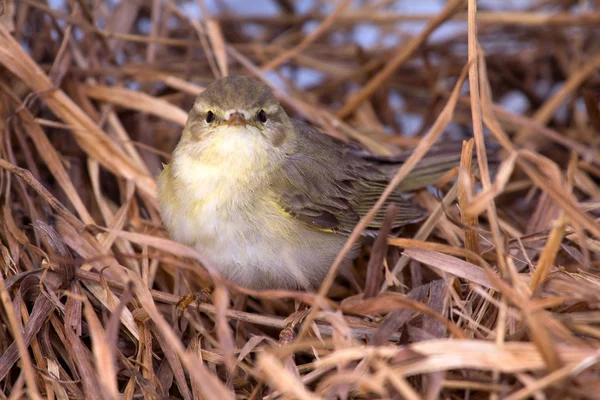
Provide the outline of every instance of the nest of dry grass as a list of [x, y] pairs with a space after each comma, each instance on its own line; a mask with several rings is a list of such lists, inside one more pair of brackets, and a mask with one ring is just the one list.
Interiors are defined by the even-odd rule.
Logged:
[[[411, 14], [396, 10], [387, 2], [316, 2], [300, 13], [291, 1], [272, 1], [270, 14], [243, 14], [223, 1], [219, 10], [207, 8], [202, 1], [53, 2], [0, 0], [0, 132], [1, 242], [0, 381], [4, 398], [250, 398], [490, 398], [495, 399], [598, 398], [600, 391], [600, 272], [600, 108], [600, 49], [598, 41], [600, 14], [592, 2], [561, 0], [529, 1], [510, 11], [490, 2], [449, 0], [436, 14]], [[328, 134], [358, 142], [376, 154], [418, 146], [409, 162], [397, 173], [400, 180], [434, 143], [448, 138], [465, 140], [462, 167], [438, 185], [437, 196], [428, 190], [418, 194], [418, 202], [432, 212], [430, 218], [401, 238], [377, 241], [353, 267], [354, 285], [331, 272], [318, 293], [276, 291], [250, 292], [214, 278], [198, 264], [196, 253], [167, 239], [157, 209], [154, 178], [176, 144], [193, 99], [211, 79], [228, 74], [251, 75], [272, 85], [290, 114], [314, 124]], [[487, 156], [495, 145], [500, 165], [489, 169]], [[472, 152], [480, 172], [480, 182], [468, 172]], [[311, 313], [294, 313], [298, 301], [312, 306]], [[202, 293], [194, 302], [183, 295]], [[366, 33], [375, 37], [365, 45]]]

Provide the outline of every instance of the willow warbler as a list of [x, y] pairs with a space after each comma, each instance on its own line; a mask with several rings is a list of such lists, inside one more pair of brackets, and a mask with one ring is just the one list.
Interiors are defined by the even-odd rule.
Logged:
[[[158, 196], [161, 214], [167, 229], [175, 240], [196, 248], [226, 277], [239, 285], [257, 289], [272, 288], [313, 289], [318, 287], [355, 224], [370, 210], [407, 154], [386, 158], [374, 156], [319, 132], [312, 126], [290, 119], [268, 87], [248, 77], [231, 76], [214, 81], [198, 97], [190, 112], [181, 138], [169, 163], [160, 174], [158, 181]], [[418, 189], [432, 183], [459, 162], [460, 153], [441, 150], [431, 152], [400, 185], [387, 202], [397, 204], [398, 212], [393, 224], [397, 227], [423, 220], [426, 212], [411, 202], [405, 191]], [[364, 237], [373, 236], [383, 221], [384, 210], [372, 222]], [[359, 246], [348, 257], [349, 262], [358, 254]]]

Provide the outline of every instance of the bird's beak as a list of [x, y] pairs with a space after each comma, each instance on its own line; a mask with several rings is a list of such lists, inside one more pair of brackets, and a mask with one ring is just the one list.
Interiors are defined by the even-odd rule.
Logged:
[[233, 112], [230, 116], [226, 124], [229, 126], [244, 126], [249, 124], [242, 113], [238, 112]]

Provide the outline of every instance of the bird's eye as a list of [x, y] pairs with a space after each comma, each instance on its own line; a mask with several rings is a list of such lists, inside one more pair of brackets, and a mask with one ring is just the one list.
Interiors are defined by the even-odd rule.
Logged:
[[263, 124], [267, 122], [267, 115], [265, 111], [264, 110], [260, 110], [258, 114], [258, 120]]
[[210, 124], [211, 123], [215, 120], [215, 114], [211, 111], [209, 111], [206, 116], [206, 122]]

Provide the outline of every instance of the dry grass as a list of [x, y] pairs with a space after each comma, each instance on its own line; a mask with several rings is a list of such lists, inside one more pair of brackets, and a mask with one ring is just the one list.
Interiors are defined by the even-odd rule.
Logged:
[[[438, 14], [404, 14], [388, 8], [389, 1], [354, 2], [343, 0], [299, 14], [286, 0], [274, 1], [275, 15], [243, 15], [228, 7], [212, 14], [202, 1], [188, 3], [203, 10], [204, 19], [193, 19], [179, 8], [188, 1], [123, 1], [116, 7], [102, 1], [70, 1], [57, 10], [41, 0], [0, 1], [0, 185], [1, 191], [0, 368], [1, 398], [235, 398], [479, 398], [502, 399], [600, 398], [600, 313], [600, 45], [600, 5], [595, 1], [537, 0], [512, 11], [485, 7], [496, 2], [449, 0]], [[196, 251], [170, 241], [162, 228], [155, 197], [155, 176], [175, 145], [195, 95], [213, 78], [229, 74], [249, 74], [270, 84], [291, 114], [311, 122], [328, 134], [358, 142], [373, 152], [387, 155], [406, 147], [417, 147], [393, 181], [400, 182], [434, 143], [449, 139], [464, 139], [462, 167], [438, 185], [438, 196], [423, 190], [416, 199], [431, 211], [429, 219], [399, 238], [375, 242], [368, 262], [361, 257], [352, 270], [356, 285], [337, 276], [339, 257], [318, 293], [246, 290], [221, 280]], [[367, 47], [358, 46], [355, 33], [365, 25], [394, 45], [375, 41]], [[383, 197], [349, 237], [346, 252], [383, 202]], [[299, 301], [313, 306], [309, 313], [293, 314]], [[302, 88], [298, 80], [309, 72], [318, 78]], [[457, 28], [434, 40], [431, 36], [448, 25]], [[406, 30], [407, 23], [423, 23], [415, 35]], [[470, 173], [471, 153], [480, 173]], [[200, 292], [199, 301], [181, 297]], [[502, 163], [491, 168], [489, 154]]]

